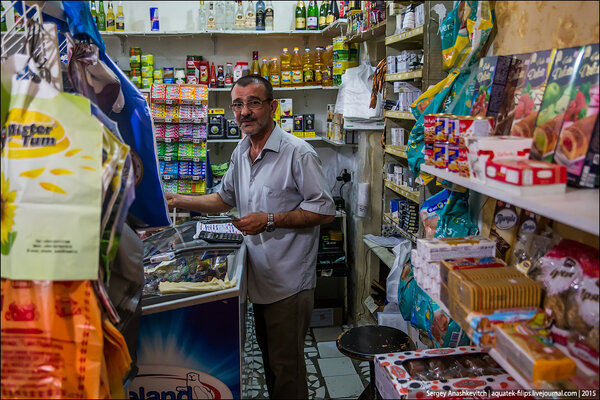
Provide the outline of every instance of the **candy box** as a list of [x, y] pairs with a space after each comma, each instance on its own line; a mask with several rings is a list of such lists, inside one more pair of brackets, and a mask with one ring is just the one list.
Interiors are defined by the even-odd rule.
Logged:
[[477, 396], [481, 398], [488, 397], [487, 390], [509, 390], [522, 388], [487, 353], [483, 348], [471, 346], [463, 346], [458, 348], [444, 348], [394, 353], [379, 355], [375, 357], [375, 380], [377, 388], [382, 398], [393, 399], [435, 398], [439, 397], [452, 398]]
[[511, 63], [511, 57], [505, 56], [492, 56], [481, 58], [480, 60], [476, 78], [470, 113], [471, 116], [487, 116], [496, 117], [502, 103], [502, 99]]
[[499, 136], [508, 135], [514, 116], [515, 103], [514, 98], [516, 90], [521, 87], [525, 80], [530, 53], [521, 54], [513, 55], [503, 95], [503, 99], [499, 109], [494, 130], [494, 135]]
[[554, 162], [567, 167], [568, 183], [576, 186], [587, 187], [598, 187], [598, 114], [600, 101], [599, 88], [599, 44], [585, 46], [578, 72], [574, 80], [569, 102], [561, 128], [557, 146], [554, 155]]
[[571, 99], [572, 94], [576, 96], [573, 92], [573, 85], [578, 73], [579, 67], [584, 54], [584, 47], [575, 47], [557, 50], [553, 64], [536, 121], [532, 137], [534, 138], [531, 151], [531, 159], [552, 162], [559, 136], [568, 106], [575, 98]]
[[485, 182], [485, 168], [488, 160], [506, 158], [527, 159], [531, 148], [531, 138], [522, 138], [502, 136], [496, 136], [494, 137], [476, 137], [466, 138], [468, 164], [471, 178], [481, 182]]
[[446, 259], [470, 257], [494, 257], [496, 252], [496, 245], [494, 241], [482, 236], [464, 236], [466, 237], [449, 238], [417, 239], [417, 250], [420, 257], [425, 260], [432, 261], [441, 261]]
[[564, 192], [566, 187], [566, 167], [559, 165], [539, 161], [518, 159], [494, 159], [488, 161], [486, 165], [486, 176], [490, 184], [499, 185], [507, 190], [518, 188], [521, 194], [525, 194], [524, 189], [533, 194], [538, 194]]

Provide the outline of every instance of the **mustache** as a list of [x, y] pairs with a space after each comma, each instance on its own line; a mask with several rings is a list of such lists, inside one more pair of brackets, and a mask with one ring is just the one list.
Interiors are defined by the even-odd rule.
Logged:
[[249, 117], [245, 117], [240, 119], [240, 123], [247, 122], [256, 121], [256, 119], [254, 118]]

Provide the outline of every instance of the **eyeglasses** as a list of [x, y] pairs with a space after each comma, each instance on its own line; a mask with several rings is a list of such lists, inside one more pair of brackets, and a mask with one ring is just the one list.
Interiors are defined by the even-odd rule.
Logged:
[[261, 108], [263, 103], [272, 101], [272, 99], [268, 99], [266, 100], [251, 100], [246, 103], [241, 102], [237, 102], [230, 105], [230, 109], [235, 112], [241, 112], [244, 106], [251, 110], [256, 110]]

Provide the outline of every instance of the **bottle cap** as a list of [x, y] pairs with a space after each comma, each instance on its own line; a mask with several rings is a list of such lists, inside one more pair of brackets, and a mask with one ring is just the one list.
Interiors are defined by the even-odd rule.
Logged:
[[253, 51], [253, 60], [258, 60], [258, 51]]

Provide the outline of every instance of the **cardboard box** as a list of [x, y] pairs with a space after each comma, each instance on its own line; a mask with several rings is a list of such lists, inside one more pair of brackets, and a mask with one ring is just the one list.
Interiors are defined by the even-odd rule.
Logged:
[[476, 78], [470, 113], [471, 116], [490, 116], [496, 118], [503, 100], [503, 95], [511, 63], [511, 57], [505, 56], [488, 56], [480, 59], [479, 66]]
[[303, 138], [304, 128], [304, 115], [300, 114], [301, 115], [294, 115], [293, 118], [293, 130], [294, 134], [302, 134], [298, 136]]
[[279, 101], [280, 113], [281, 117], [292, 117], [293, 115], [293, 100], [290, 98], [281, 98], [283, 99], [279, 99]]
[[284, 131], [289, 133], [293, 133], [294, 129], [294, 119], [289, 117], [282, 117], [280, 121], [280, 126]]
[[342, 307], [329, 307], [327, 308], [317, 308], [313, 309], [310, 326], [311, 327], [339, 326], [342, 325]]
[[315, 135], [315, 115], [313, 114], [304, 114], [303, 117], [304, 120], [303, 131], [305, 133], [304, 137], [314, 137]]
[[501, 136], [494, 136], [492, 137], [470, 137], [466, 138], [466, 143], [468, 150], [467, 156], [471, 178], [481, 182], [486, 182], [485, 169], [488, 160], [505, 158], [528, 159], [531, 148], [532, 138], [525, 138]]
[[227, 125], [226, 132], [226, 138], [240, 138], [240, 130], [235, 120], [226, 120], [226, 127]]

